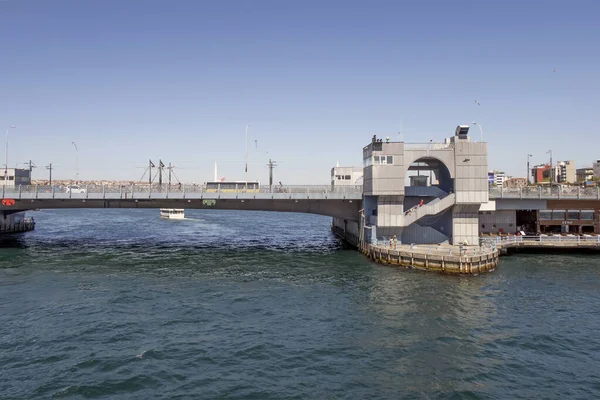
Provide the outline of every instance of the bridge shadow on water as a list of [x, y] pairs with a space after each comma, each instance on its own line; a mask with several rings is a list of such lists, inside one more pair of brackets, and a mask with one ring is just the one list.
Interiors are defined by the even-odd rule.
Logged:
[[106, 253], [133, 253], [138, 254], [179, 252], [184, 253], [221, 252], [301, 252], [310, 253], [329, 252], [339, 250], [353, 250], [354, 248], [346, 242], [332, 235], [321, 242], [297, 240], [289, 238], [277, 238], [261, 237], [252, 239], [248, 238], [239, 241], [227, 240], [208, 240], [204, 241], [182, 240], [173, 240], [157, 238], [137, 238], [125, 239], [91, 238], [51, 238], [15, 236], [0, 237], [0, 248], [27, 249], [43, 252], [50, 251], [58, 253], [88, 252], [93, 253], [99, 252]]
[[23, 234], [11, 234], [9, 235], [0, 235], [0, 249], [24, 249], [28, 247], [27, 242]]

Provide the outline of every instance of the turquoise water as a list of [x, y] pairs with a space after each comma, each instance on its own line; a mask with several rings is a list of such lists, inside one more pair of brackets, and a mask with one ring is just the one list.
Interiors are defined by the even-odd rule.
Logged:
[[160, 220], [157, 210], [43, 210], [32, 214], [37, 220], [36, 230], [0, 244], [0, 399], [74, 398], [179, 399], [217, 398], [230, 399], [400, 399], [513, 399], [600, 399], [600, 256], [521, 255], [502, 258], [497, 271], [477, 277], [464, 278], [393, 268], [372, 263], [353, 250], [344, 250], [329, 230], [330, 219], [318, 216], [295, 214], [187, 210], [185, 221]]

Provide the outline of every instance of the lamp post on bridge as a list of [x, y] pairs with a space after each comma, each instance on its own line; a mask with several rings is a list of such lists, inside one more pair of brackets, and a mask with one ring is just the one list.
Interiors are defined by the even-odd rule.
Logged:
[[4, 183], [5, 187], [7, 185], [8, 171], [8, 134], [10, 129], [15, 129], [17, 125], [11, 125], [6, 129], [5, 146], [5, 166], [4, 179]]
[[248, 166], [248, 129], [250, 125], [251, 124], [247, 124], [246, 126], [245, 133], [245, 180], [247, 184], [248, 178], [247, 180]]
[[482, 126], [478, 123], [474, 121], [473, 120], [472, 124], [478, 126], [480, 130], [480, 141], [483, 142], [483, 135]]
[[552, 156], [552, 150], [548, 150], [547, 153], [548, 154], [550, 154], [550, 172], [549, 170], [550, 176], [550, 185], [551, 187], [554, 180], [554, 178], [553, 176], [554, 172]]
[[526, 174], [527, 179], [527, 183], [529, 186], [530, 182], [530, 159], [532, 156], [531, 154], [527, 154], [527, 176]]
[[76, 163], [75, 167], [76, 175], [76, 183], [80, 182], [79, 181], [78, 166], [78, 148], [75, 142], [73, 141], [72, 143], [75, 148], [76, 152]]

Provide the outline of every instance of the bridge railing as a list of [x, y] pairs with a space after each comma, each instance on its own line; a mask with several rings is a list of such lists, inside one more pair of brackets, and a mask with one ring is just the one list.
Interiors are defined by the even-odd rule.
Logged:
[[600, 187], [593, 187], [585, 188], [577, 186], [556, 186], [552, 187], [532, 186], [519, 188], [490, 187], [489, 192], [490, 198], [523, 199], [577, 199], [600, 200]]
[[498, 244], [522, 243], [531, 242], [555, 243], [574, 244], [578, 243], [591, 244], [600, 244], [600, 235], [557, 235], [523, 236], [512, 235], [508, 236], [482, 237], [481, 240]]
[[[57, 185], [32, 185], [0, 186], [2, 197], [14, 197], [18, 198], [22, 196], [29, 198], [39, 195], [43, 197], [65, 197], [60, 194], [68, 194], [72, 197], [89, 197], [96, 198], [108, 195], [112, 197], [117, 193], [124, 197], [133, 195], [137, 197], [142, 194], [193, 193], [231, 193], [235, 194], [252, 193], [266, 193], [313, 194], [328, 194], [332, 193], [349, 194], [360, 194], [364, 191], [362, 185], [337, 186], [333, 185], [275, 185], [271, 187], [264, 185], [257, 188], [247, 187], [241, 183], [236, 187], [221, 188], [217, 186], [208, 188], [202, 184], [159, 184], [138, 183], [123, 185], [116, 184], [78, 185], [80, 189], [73, 189], [70, 193], [66, 187]], [[573, 186], [538, 187], [530, 186], [531, 187], [515, 188], [491, 187], [489, 191], [489, 199], [567, 199], [600, 200], [600, 187], [588, 188]]]
[[379, 239], [374, 244], [379, 248], [397, 251], [412, 252], [434, 255], [457, 255], [455, 256], [466, 255], [473, 256], [490, 254], [496, 251], [495, 243], [488, 242], [484, 243], [480, 243], [480, 246], [458, 246], [434, 244], [402, 244], [400, 243], [389, 245], [389, 238], [384, 240]]
[[204, 194], [275, 194], [279, 193], [294, 194], [362, 194], [362, 185], [333, 186], [329, 185], [283, 185], [263, 186], [256, 188], [242, 184], [220, 188], [220, 185], [208, 187], [204, 185], [190, 184], [156, 184], [129, 184], [123, 185], [115, 184], [79, 185], [75, 188], [56, 185], [34, 185], [0, 186], [3, 198], [11, 197], [18, 198], [56, 198], [102, 198], [107, 196], [112, 197], [127, 198], [160, 195], [167, 196], [171, 193], [180, 193], [182, 196], [187, 193]]

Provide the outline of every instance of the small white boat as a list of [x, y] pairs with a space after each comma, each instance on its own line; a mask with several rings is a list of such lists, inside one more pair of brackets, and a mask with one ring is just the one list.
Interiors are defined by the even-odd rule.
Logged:
[[184, 209], [163, 208], [161, 208], [160, 211], [160, 218], [179, 219], [184, 219]]

